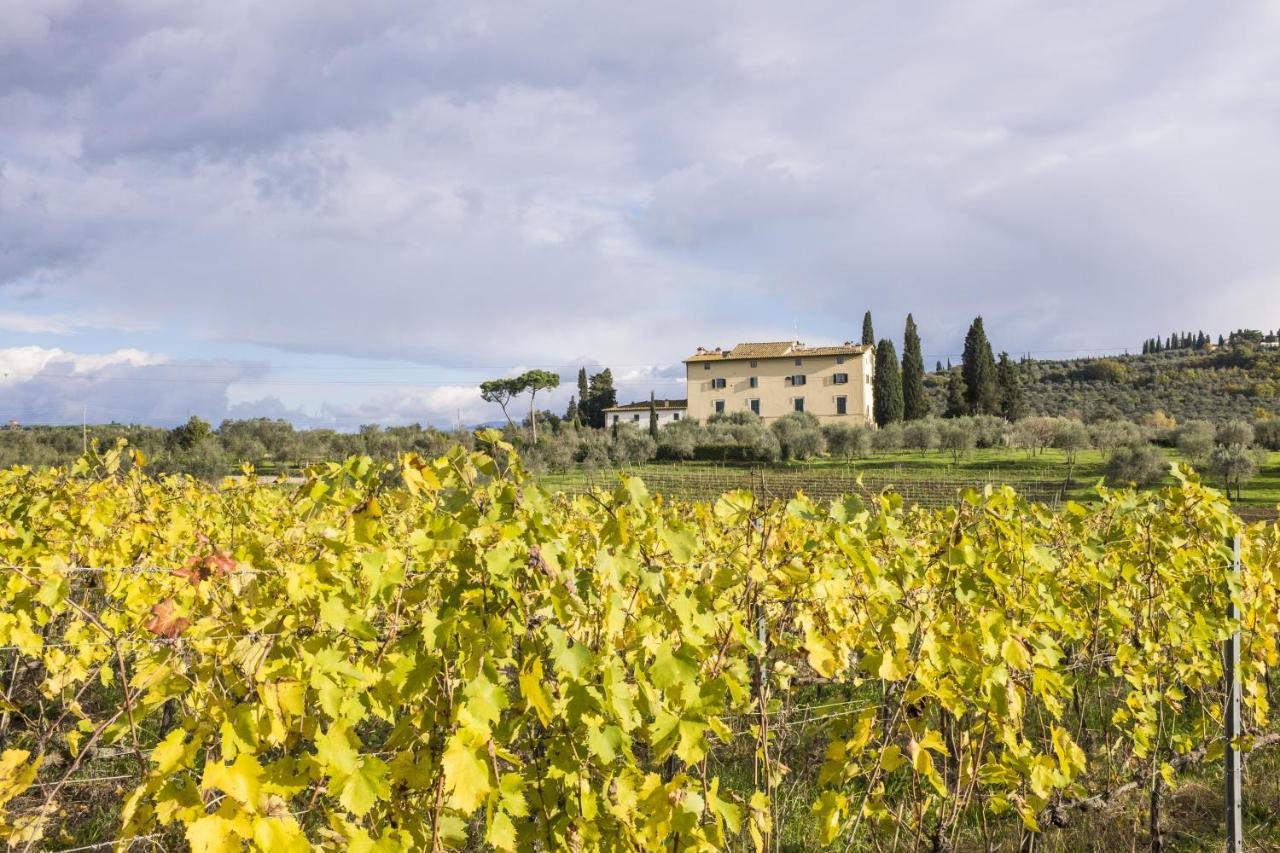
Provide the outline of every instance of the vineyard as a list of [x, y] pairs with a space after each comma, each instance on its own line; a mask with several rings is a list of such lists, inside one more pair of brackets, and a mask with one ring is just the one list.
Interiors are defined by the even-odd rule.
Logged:
[[1127, 798], [1141, 803], [1157, 850], [1179, 775], [1222, 761], [1225, 639], [1240, 631], [1246, 752], [1280, 741], [1268, 714], [1280, 623], [1280, 528], [1241, 522], [1221, 495], [1182, 470], [1176, 486], [1153, 492], [1105, 491], [1091, 504], [1035, 505], [1008, 488], [968, 489], [944, 508], [909, 507], [893, 492], [765, 501], [742, 489], [700, 502], [669, 500], [633, 477], [581, 494], [551, 496], [524, 475], [514, 450], [489, 431], [476, 451], [378, 466], [365, 457], [318, 467], [296, 488], [245, 479], [216, 488], [185, 477], [151, 478], [139, 457], [121, 471], [126, 447], [88, 456], [70, 469], [12, 469], [0, 474], [0, 838], [18, 850], [530, 850], [1029, 849]]

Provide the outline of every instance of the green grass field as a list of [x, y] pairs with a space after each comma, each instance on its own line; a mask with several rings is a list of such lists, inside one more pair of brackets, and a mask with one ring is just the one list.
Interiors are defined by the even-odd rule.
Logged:
[[[1021, 483], [1060, 484], [1066, 482], [1067, 464], [1064, 452], [1050, 449], [1036, 455], [1013, 449], [984, 449], [971, 452], [956, 465], [947, 451], [900, 451], [876, 454], [849, 462], [842, 459], [825, 458], [808, 462], [778, 463], [763, 467], [766, 472], [793, 472], [813, 476], [827, 475], [845, 477], [860, 471], [870, 477], [904, 482], [921, 481], [1007, 483], [1016, 486]], [[1256, 477], [1244, 484], [1239, 503], [1246, 506], [1274, 508], [1280, 503], [1280, 452], [1269, 452]], [[1066, 495], [1078, 501], [1090, 501], [1096, 484], [1104, 475], [1105, 453], [1096, 449], [1078, 453]], [[628, 469], [628, 473], [670, 475], [674, 472], [703, 473], [710, 477], [717, 471], [740, 472], [751, 465], [727, 466], [713, 463], [683, 462], [679, 463], [653, 463]], [[538, 478], [545, 486], [554, 490], [575, 489], [589, 481], [598, 482], [610, 473], [574, 471], [546, 474]], [[1170, 461], [1186, 462], [1176, 451], [1164, 450]], [[1164, 480], [1171, 485], [1174, 481], [1171, 474]]]

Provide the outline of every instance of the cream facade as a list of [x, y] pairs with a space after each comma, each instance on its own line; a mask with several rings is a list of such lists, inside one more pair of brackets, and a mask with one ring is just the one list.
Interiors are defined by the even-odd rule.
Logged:
[[[631, 423], [648, 429], [649, 422], [650, 402], [647, 400], [604, 409], [606, 426], [617, 424]], [[680, 421], [687, 416], [687, 400], [664, 399], [654, 401], [654, 406], [659, 426]]]
[[850, 343], [841, 346], [807, 347], [799, 342], [742, 343], [729, 350], [701, 348], [686, 361], [688, 400], [687, 416], [702, 421], [719, 412], [753, 411], [768, 422], [795, 411], [807, 411], [824, 423], [874, 424], [872, 377], [874, 373], [874, 348]]

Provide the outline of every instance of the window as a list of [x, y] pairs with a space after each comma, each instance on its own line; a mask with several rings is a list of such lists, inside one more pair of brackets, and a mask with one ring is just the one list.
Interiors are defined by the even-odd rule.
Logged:
[[802, 364], [802, 358], [795, 358], [794, 362], [795, 366], [801, 366]]
[[707, 362], [708, 363], [704, 363], [704, 370], [710, 370], [711, 365]]
[[848, 384], [848, 373], [835, 373], [833, 376], [833, 384]]
[[758, 376], [750, 376], [749, 379], [749, 387], [754, 389], [758, 387]]
[[637, 414], [633, 414], [633, 422], [637, 422], [638, 424], [640, 417], [638, 413]]
[[843, 355], [837, 355], [836, 358], [836, 363], [839, 364], [843, 364], [845, 359]]
[[748, 403], [750, 410], [758, 416], [760, 413], [760, 399], [750, 399]]
[[836, 415], [847, 415], [847, 396], [835, 396], [836, 410]]
[[673, 421], [679, 421], [680, 419], [680, 413], [678, 412], [674, 412], [672, 417]]
[[616, 424], [615, 425], [619, 422], [620, 416], [614, 413], [613, 418], [613, 424]]
[[805, 411], [804, 404], [804, 397], [793, 398], [794, 411], [799, 412]]
[[725, 400], [716, 400], [714, 404], [714, 410], [716, 414], [720, 414], [724, 413], [725, 409]]
[[798, 374], [787, 377], [788, 384], [795, 386], [801, 386], [806, 384], [806, 376], [803, 374]]
[[751, 360], [750, 363], [750, 367], [753, 369], [757, 368], [758, 364], [757, 365], [757, 360]]
[[726, 386], [726, 379], [722, 377], [712, 379], [712, 389], [724, 389]]

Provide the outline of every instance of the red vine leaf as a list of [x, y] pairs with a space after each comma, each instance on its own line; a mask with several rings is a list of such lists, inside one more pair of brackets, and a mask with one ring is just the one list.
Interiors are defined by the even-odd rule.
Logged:
[[190, 620], [185, 617], [175, 616], [174, 611], [174, 601], [172, 596], [154, 605], [151, 609], [152, 618], [145, 627], [149, 631], [158, 636], [173, 639], [180, 635], [190, 624]]
[[186, 579], [194, 586], [215, 575], [228, 576], [236, 570], [237, 564], [235, 560], [224, 552], [218, 551], [210, 555], [190, 557], [184, 566], [173, 571], [175, 575]]

